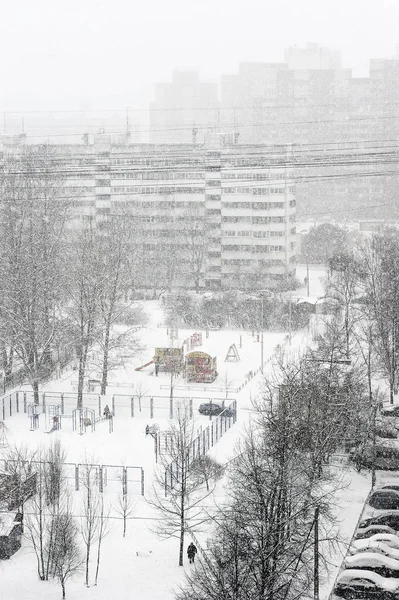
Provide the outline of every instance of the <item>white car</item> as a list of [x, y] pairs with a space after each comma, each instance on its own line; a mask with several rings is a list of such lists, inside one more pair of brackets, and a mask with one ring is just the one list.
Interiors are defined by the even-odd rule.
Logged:
[[399, 579], [389, 578], [382, 577], [376, 573], [372, 571], [353, 569], [349, 569], [340, 573], [335, 584], [334, 595], [350, 599], [355, 598], [374, 598], [380, 600], [384, 598], [399, 598]]
[[399, 549], [399, 538], [397, 535], [382, 533], [376, 534], [368, 538], [355, 540], [352, 543], [352, 547], [358, 549], [362, 548], [364, 549], [368, 547], [370, 543], [375, 542], [383, 542], [387, 545], [395, 549]]
[[386, 525], [371, 525], [364, 528], [360, 528], [356, 531], [355, 535], [355, 539], [359, 539], [368, 538], [376, 534], [384, 533], [396, 535], [396, 530]]
[[379, 553], [394, 559], [399, 560], [399, 549], [393, 548], [389, 546], [385, 543], [381, 541], [376, 541], [369, 543], [366, 547], [362, 548], [357, 548], [352, 545], [349, 548], [348, 552], [352, 555], [365, 552], [374, 552]]
[[399, 560], [394, 559], [375, 552], [363, 552], [348, 556], [345, 559], [343, 565], [345, 569], [366, 569], [375, 572], [384, 577], [399, 578]]

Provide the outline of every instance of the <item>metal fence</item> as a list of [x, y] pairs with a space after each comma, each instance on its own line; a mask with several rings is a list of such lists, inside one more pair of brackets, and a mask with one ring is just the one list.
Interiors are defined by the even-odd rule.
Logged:
[[[97, 486], [100, 492], [105, 492], [120, 496], [129, 494], [136, 495], [144, 495], [145, 491], [145, 477], [144, 468], [137, 466], [133, 466], [101, 464], [63, 463], [63, 471], [65, 479], [70, 488], [77, 492], [81, 489], [83, 480], [88, 470], [93, 478], [93, 484]], [[18, 463], [18, 469], [22, 471], [31, 472], [39, 471], [44, 463], [41, 461], [17, 461], [1, 459], [0, 464], [5, 472], [13, 472], [12, 465]]]
[[[226, 432], [233, 426], [236, 421], [237, 409], [237, 404], [235, 400], [226, 408], [232, 416], [228, 417], [224, 416], [222, 412], [218, 417], [213, 417], [210, 424], [198, 434], [198, 435], [191, 443], [188, 449], [186, 459], [189, 469], [195, 459], [205, 455], [211, 447], [213, 447]], [[165, 469], [165, 496], [167, 496], [168, 490], [172, 490], [179, 481], [181, 467], [175, 458]]]
[[[219, 398], [176, 396], [139, 395], [135, 394], [130, 395], [116, 394], [109, 396], [104, 396], [94, 393], [83, 393], [83, 407], [92, 410], [97, 418], [103, 417], [104, 406], [108, 405], [113, 415], [118, 417], [169, 418], [173, 418], [177, 407], [182, 403], [189, 404], [192, 417], [194, 403], [204, 402], [225, 403], [232, 400], [224, 398]], [[65, 416], [71, 415], [77, 406], [77, 394], [72, 392], [40, 392], [39, 397], [39, 404], [37, 412], [42, 413], [51, 412], [50, 407], [59, 407], [59, 414]], [[0, 419], [4, 420], [18, 413], [28, 413], [28, 407], [34, 403], [34, 396], [32, 391], [19, 390], [11, 393], [3, 397], [0, 402]]]

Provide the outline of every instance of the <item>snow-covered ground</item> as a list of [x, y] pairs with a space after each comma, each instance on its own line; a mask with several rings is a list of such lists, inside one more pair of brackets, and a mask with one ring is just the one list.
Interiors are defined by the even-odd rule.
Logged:
[[[155, 347], [170, 346], [170, 339], [164, 326], [162, 309], [158, 302], [147, 302], [144, 307], [152, 317], [141, 339], [145, 349], [122, 369], [111, 374], [106, 402], [111, 406], [113, 394], [115, 401], [114, 432], [109, 434], [107, 421], [98, 423], [95, 431], [80, 435], [72, 431], [71, 422], [65, 421], [62, 431], [47, 435], [49, 425], [42, 414], [39, 430], [31, 431], [28, 416], [21, 414], [6, 418], [9, 440], [13, 442], [23, 442], [32, 448], [48, 444], [55, 436], [59, 438], [68, 452], [67, 462], [80, 464], [87, 456], [95, 464], [136, 466], [144, 469], [146, 494], [151, 489], [152, 475], [155, 459], [153, 438], [145, 436], [145, 425], [151, 423], [148, 403], [143, 399], [143, 412], [135, 411], [135, 418], [130, 418], [130, 396], [140, 390], [147, 397], [154, 396], [154, 420], [162, 429], [167, 428], [170, 376], [161, 372], [156, 378], [152, 364], [140, 371], [135, 371], [136, 367], [149, 362], [153, 356]], [[141, 487], [140, 470], [130, 470], [128, 488], [136, 503], [128, 525], [126, 538], [122, 537], [122, 521], [115, 508], [121, 488], [118, 467], [107, 467], [107, 483], [104, 496], [111, 505], [111, 530], [104, 542], [98, 587], [85, 588], [82, 574], [67, 584], [67, 598], [98, 600], [109, 599], [172, 600], [176, 588], [184, 582], [184, 572], [192, 566], [178, 567], [178, 544], [176, 539], [161, 541], [151, 529], [159, 515], [148, 505], [140, 494]], [[236, 425], [226, 433], [211, 450], [212, 456], [222, 464], [234, 456], [234, 447], [251, 416], [250, 399], [259, 392], [261, 347], [256, 334], [246, 331], [211, 330], [208, 338], [203, 330], [203, 340], [217, 358], [219, 374], [215, 382], [209, 385], [186, 385], [184, 380], [176, 381], [174, 396], [194, 397], [194, 411], [197, 427], [207, 426], [210, 420], [199, 415], [196, 409], [201, 399], [230, 397], [238, 400], [238, 419]], [[8, 561], [0, 561], [0, 595], [10, 600], [51, 599], [59, 596], [60, 590], [55, 584], [38, 581], [35, 557], [25, 540], [22, 548]], [[344, 541], [336, 556], [329, 557], [333, 566], [327, 580], [321, 590], [321, 600], [327, 598], [348, 543], [351, 537], [370, 487], [369, 478], [363, 474], [358, 474], [346, 466], [339, 466], [344, 485], [337, 494], [336, 509], [341, 525], [341, 536]], [[264, 334], [264, 371], [266, 378], [272, 367], [271, 360], [276, 346], [283, 346], [295, 356], [311, 335], [311, 329], [294, 335], [290, 347], [286, 332]], [[67, 371], [44, 387], [46, 393], [73, 392], [76, 378], [76, 371]], [[325, 271], [311, 275], [312, 294], [323, 295], [319, 277]], [[230, 344], [235, 344], [240, 357], [239, 362], [224, 362]], [[172, 344], [178, 347], [194, 330], [179, 330], [177, 339]], [[79, 515], [80, 497], [77, 492], [73, 510]], [[148, 556], [137, 556], [136, 551], [149, 552]], [[222, 489], [217, 489], [215, 498], [224, 493]], [[93, 408], [98, 400], [93, 394]], [[244, 385], [239, 392], [232, 391]]]

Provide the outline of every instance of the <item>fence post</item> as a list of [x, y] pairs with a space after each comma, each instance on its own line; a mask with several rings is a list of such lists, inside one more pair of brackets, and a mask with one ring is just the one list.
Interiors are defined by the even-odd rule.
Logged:
[[127, 494], [127, 468], [125, 467], [123, 467], [122, 476], [122, 490], [123, 496], [126, 496]]
[[145, 476], [143, 467], [142, 469], [141, 467], [141, 495], [144, 496], [145, 490], [145, 481], [144, 476]]
[[103, 492], [103, 467], [101, 466], [99, 466], [99, 491], [102, 492]]
[[153, 401], [153, 397], [150, 397], [150, 418], [153, 418], [154, 416], [154, 410]]
[[79, 489], [79, 465], [75, 465], [75, 490], [78, 491]]
[[192, 419], [193, 417], [193, 398], [190, 398], [189, 405], [189, 418]]
[[134, 396], [131, 396], [131, 417], [134, 417]]
[[156, 464], [158, 461], [158, 432], [156, 432], [152, 435], [154, 435], [154, 440], [155, 456]]
[[115, 415], [115, 395], [113, 395], [112, 398], [112, 413], [114, 417]]

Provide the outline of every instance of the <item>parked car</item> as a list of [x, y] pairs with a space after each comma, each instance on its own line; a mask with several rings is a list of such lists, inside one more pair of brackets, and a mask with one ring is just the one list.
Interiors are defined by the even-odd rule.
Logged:
[[372, 468], [374, 462], [376, 469], [385, 470], [399, 470], [399, 446], [396, 442], [386, 439], [378, 438], [375, 448], [375, 457], [373, 448], [371, 444], [367, 444], [364, 448], [356, 447], [351, 449], [349, 457], [355, 464], [360, 471], [360, 467]]
[[375, 427], [376, 435], [381, 438], [389, 438], [394, 439], [398, 437], [398, 431], [396, 427], [394, 427], [392, 423], [387, 420], [387, 423], [382, 419], [376, 422]]
[[392, 528], [386, 525], [371, 525], [364, 528], [360, 528], [356, 531], [355, 535], [355, 539], [361, 539], [368, 538], [376, 534], [383, 533], [391, 534], [395, 535], [396, 531]]
[[200, 414], [207, 415], [217, 416], [222, 414], [222, 416], [229, 417], [234, 417], [235, 413], [234, 409], [227, 407], [223, 409], [223, 406], [212, 402], [208, 402], [210, 403], [205, 403], [200, 405], [198, 410]]
[[351, 600], [355, 598], [363, 599], [390, 600], [399, 599], [399, 580], [392, 578], [385, 578], [372, 571], [353, 569], [349, 569], [340, 573], [335, 584], [334, 591], [335, 595]]
[[362, 520], [359, 524], [358, 528], [360, 529], [368, 527], [372, 525], [386, 525], [394, 529], [397, 533], [399, 530], [399, 512], [389, 512], [375, 516]]
[[349, 554], [356, 554], [366, 552], [374, 552], [379, 553], [394, 559], [399, 560], [399, 549], [393, 548], [389, 546], [383, 542], [371, 542], [366, 547], [362, 548], [358, 548], [351, 546], [348, 551]]
[[391, 534], [383, 533], [379, 533], [381, 534], [376, 534], [368, 538], [359, 539], [353, 541], [351, 546], [355, 548], [366, 548], [374, 542], [383, 542], [387, 545], [395, 549], [399, 549], [399, 536]]
[[381, 410], [381, 415], [386, 416], [392, 416], [399, 417], [399, 405], [386, 405], [388, 406], [384, 406]]
[[372, 552], [364, 552], [351, 555], [346, 557], [342, 566], [346, 569], [363, 569], [372, 571], [382, 576], [387, 577], [399, 578], [399, 560], [385, 556], [383, 554]]
[[372, 492], [368, 498], [367, 503], [374, 508], [378, 509], [393, 510], [399, 510], [399, 492], [390, 488], [384, 489], [379, 489]]

